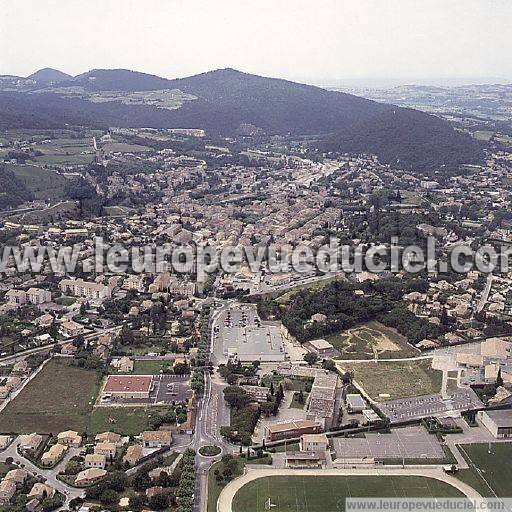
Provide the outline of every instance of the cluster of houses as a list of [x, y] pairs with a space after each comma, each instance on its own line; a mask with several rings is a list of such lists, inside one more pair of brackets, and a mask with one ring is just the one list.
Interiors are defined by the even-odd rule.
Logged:
[[[17, 494], [22, 493], [22, 488], [30, 478], [29, 472], [22, 468], [17, 468], [9, 471], [3, 478], [0, 483], [0, 505], [6, 506], [13, 502]], [[27, 504], [25, 505], [27, 512], [42, 512], [41, 502], [46, 498], [52, 498], [56, 492], [54, 488], [44, 483], [38, 482], [34, 482], [26, 496], [28, 500]]]

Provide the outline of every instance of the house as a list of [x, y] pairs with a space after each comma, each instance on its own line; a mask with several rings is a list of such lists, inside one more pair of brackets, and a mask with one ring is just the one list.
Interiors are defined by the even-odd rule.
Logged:
[[58, 434], [57, 439], [58, 437], [58, 443], [65, 445], [76, 447], [80, 446], [82, 441], [82, 437], [77, 432], [69, 430], [70, 431], [65, 431]]
[[117, 450], [116, 444], [108, 442], [101, 442], [95, 445], [94, 452], [96, 454], [101, 454], [108, 458], [114, 458], [116, 454], [116, 450]]
[[12, 469], [14, 470], [10, 470], [5, 476], [3, 481], [8, 480], [13, 482], [14, 484], [18, 485], [22, 485], [28, 477], [28, 473], [26, 470], [22, 469]]
[[20, 436], [19, 440], [19, 444], [18, 444], [20, 451], [24, 452], [25, 451], [30, 451], [35, 452], [40, 446], [43, 441], [43, 437], [36, 433], [29, 434]]
[[12, 481], [3, 479], [0, 483], [0, 504], [5, 505], [9, 504], [14, 496], [16, 492], [16, 484]]
[[77, 474], [75, 481], [75, 485], [79, 486], [83, 486], [91, 484], [98, 481], [106, 475], [107, 471], [103, 469], [97, 468], [89, 468], [84, 470]]
[[327, 436], [324, 434], [305, 434], [301, 436], [300, 443], [300, 451], [307, 452], [326, 452], [329, 448], [329, 442]]
[[63, 322], [60, 326], [60, 331], [63, 336], [70, 337], [75, 337], [83, 334], [85, 330], [83, 326], [72, 320]]
[[69, 342], [62, 345], [61, 350], [61, 354], [64, 355], [69, 355], [73, 356], [74, 355], [78, 352], [78, 347], [76, 347], [73, 343]]
[[63, 456], [67, 450], [69, 446], [58, 443], [51, 446], [41, 457], [41, 463], [46, 466], [52, 466], [56, 464]]
[[93, 454], [87, 454], [85, 457], [85, 466], [88, 468], [97, 468], [104, 469], [106, 464], [106, 459], [105, 455], [97, 453]]
[[121, 357], [121, 358], [113, 360], [111, 364], [114, 367], [121, 373], [131, 373], [133, 370], [134, 366], [134, 362], [129, 357], [125, 356]]
[[135, 444], [137, 445], [132, 445], [128, 447], [126, 452], [123, 458], [123, 462], [127, 462], [130, 466], [134, 466], [140, 461], [143, 456], [142, 449], [141, 445]]
[[29, 369], [28, 364], [26, 360], [22, 360], [16, 363], [15, 363], [12, 369], [11, 374], [25, 374], [29, 372]]
[[51, 315], [46, 313], [40, 316], [34, 320], [34, 323], [40, 327], [45, 328], [47, 328], [51, 326], [55, 318]]
[[28, 300], [31, 304], [38, 305], [44, 304], [50, 302], [52, 298], [51, 296], [51, 292], [47, 290], [36, 288], [30, 288], [27, 292], [27, 296]]
[[26, 303], [27, 299], [27, 296], [25, 292], [20, 290], [10, 289], [5, 295], [8, 304], [18, 307]]
[[54, 496], [55, 492], [56, 492], [54, 488], [50, 486], [43, 483], [35, 483], [27, 496], [28, 498], [32, 498], [43, 499], [46, 497], [50, 498]]
[[102, 443], [106, 442], [109, 443], [113, 443], [117, 446], [121, 446], [121, 435], [113, 432], [105, 432], [103, 433], [97, 434], [95, 437], [95, 442], [98, 443]]
[[169, 431], [165, 431], [145, 431], [141, 434], [143, 447], [150, 448], [160, 448], [166, 446], [171, 446], [172, 442], [172, 433]]

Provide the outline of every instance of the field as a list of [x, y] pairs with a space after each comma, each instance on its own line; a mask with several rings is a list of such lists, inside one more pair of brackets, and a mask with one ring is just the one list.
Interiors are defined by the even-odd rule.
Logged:
[[35, 198], [44, 200], [48, 199], [53, 200], [63, 199], [66, 197], [65, 188], [68, 181], [65, 177], [56, 172], [33, 165], [17, 165], [7, 164], [6, 167], [12, 171], [34, 195]]
[[346, 279], [342, 276], [333, 276], [327, 278], [302, 284], [299, 284], [290, 288], [284, 293], [278, 296], [275, 300], [280, 304], [284, 304], [289, 303], [292, 296], [299, 291], [307, 289], [312, 290], [317, 290], [322, 288], [328, 284], [333, 281]]
[[[218, 482], [215, 477], [215, 471], [223, 472], [225, 468], [225, 464], [221, 461], [218, 462], [213, 464], [209, 471], [208, 480], [208, 497], [207, 512], [216, 512], [218, 498], [223, 488], [226, 486], [227, 482], [224, 481]], [[237, 477], [243, 474], [244, 464], [245, 466], [245, 460], [237, 457], [235, 459], [236, 463], [236, 467], [233, 473], [233, 477]]]
[[459, 497], [463, 496], [458, 490], [443, 482], [437, 480], [420, 477], [411, 477], [335, 476], [319, 477], [315, 476], [305, 477], [280, 477], [264, 478], [252, 481], [245, 486], [235, 495], [232, 508], [234, 512], [260, 512], [265, 510], [265, 504], [270, 497], [275, 512], [334, 512], [345, 510], [345, 497]]
[[354, 328], [343, 331], [342, 333], [331, 335], [326, 338], [341, 354], [341, 359], [368, 359], [383, 358], [388, 359], [414, 357], [421, 352], [407, 343], [407, 339], [395, 330], [375, 321], [372, 321]]
[[469, 465], [471, 469], [459, 471], [456, 476], [461, 480], [475, 488], [478, 492], [484, 496], [493, 497], [512, 497], [512, 466], [510, 462], [512, 459], [512, 443], [495, 443], [491, 445], [491, 453], [489, 454], [489, 444], [481, 444], [459, 445], [459, 449]]
[[[431, 368], [431, 359], [417, 361], [375, 362], [371, 361], [363, 363], [339, 363], [338, 366], [343, 372], [348, 371], [352, 373], [355, 380], [371, 398], [378, 401], [437, 393], [441, 390], [442, 372]], [[379, 397], [379, 394], [388, 395], [390, 397]]]
[[166, 412], [167, 408], [143, 407], [96, 407], [90, 416], [87, 431], [90, 435], [110, 430], [127, 435], [135, 435], [150, 428], [151, 419]]
[[96, 371], [82, 369], [72, 366], [66, 361], [54, 359], [48, 362], [41, 371], [0, 414], [0, 432], [28, 433], [36, 431], [43, 433], [55, 433], [64, 430], [71, 429], [81, 432], [86, 430], [93, 404], [99, 387], [100, 377]]

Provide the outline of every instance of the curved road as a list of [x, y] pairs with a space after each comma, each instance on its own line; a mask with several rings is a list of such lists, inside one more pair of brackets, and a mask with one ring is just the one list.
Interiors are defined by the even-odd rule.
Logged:
[[451, 476], [444, 473], [441, 468], [387, 468], [335, 469], [331, 470], [323, 469], [314, 469], [310, 470], [298, 469], [248, 469], [245, 474], [228, 484], [221, 492], [217, 505], [217, 512], [232, 512], [232, 502], [235, 495], [243, 486], [252, 481], [262, 478], [276, 476], [352, 476], [356, 475], [363, 476], [417, 476], [431, 478], [442, 481], [456, 488], [466, 496], [473, 499], [481, 499], [482, 497], [478, 492], [468, 485]]

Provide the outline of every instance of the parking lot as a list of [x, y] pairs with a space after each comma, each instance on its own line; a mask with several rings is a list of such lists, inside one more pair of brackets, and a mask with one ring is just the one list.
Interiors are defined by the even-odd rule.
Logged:
[[284, 340], [279, 327], [274, 325], [263, 325], [257, 313], [256, 306], [251, 304], [241, 304], [223, 311], [218, 320], [214, 333], [215, 340], [222, 344], [224, 356], [236, 356], [241, 362], [251, 362], [255, 360], [263, 362], [280, 362], [285, 360]]
[[400, 399], [383, 402], [379, 405], [381, 410], [391, 421], [395, 423], [406, 420], [425, 418], [431, 416], [447, 414], [451, 412], [459, 413], [465, 411], [478, 408], [483, 405], [473, 390], [469, 389], [459, 389], [450, 393], [448, 396], [444, 397], [440, 394], [427, 395]]
[[190, 387], [190, 375], [168, 375], [164, 374], [154, 376], [154, 389], [150, 395], [152, 402], [156, 404], [161, 403], [183, 402], [189, 400], [192, 396], [192, 391]]
[[390, 433], [367, 433], [364, 438], [337, 438], [333, 439], [334, 446], [337, 458], [342, 459], [362, 459], [366, 458], [385, 459], [444, 459], [444, 452], [436, 436], [430, 434], [422, 427], [413, 426], [394, 430]]

